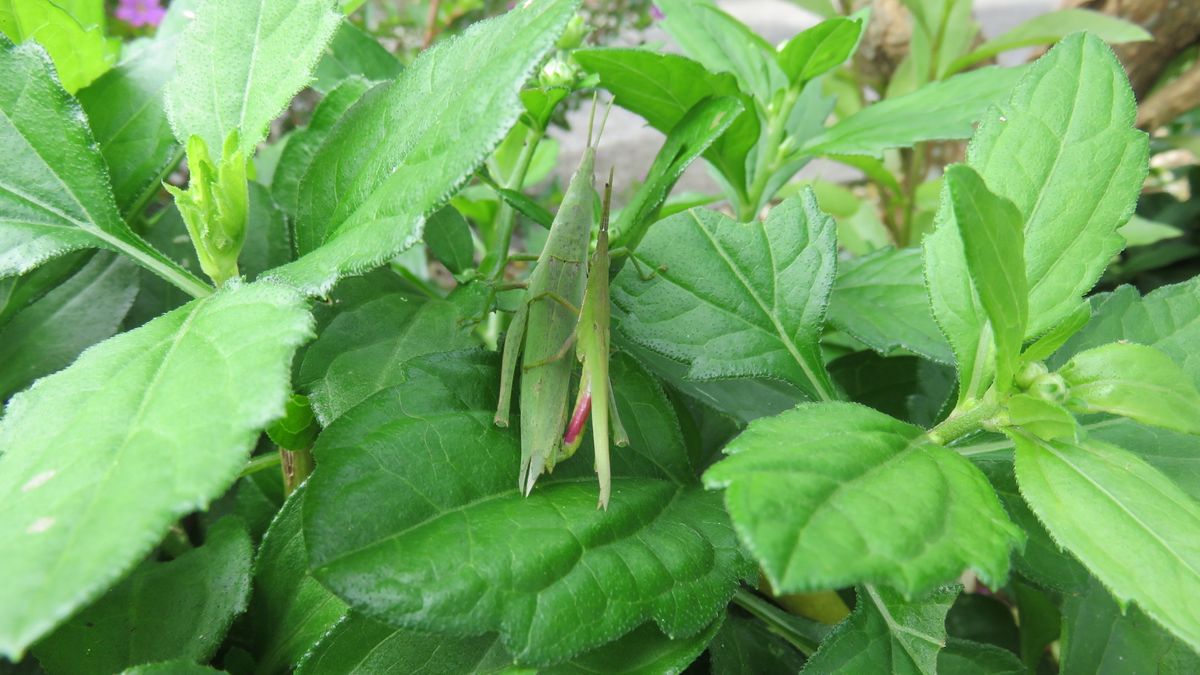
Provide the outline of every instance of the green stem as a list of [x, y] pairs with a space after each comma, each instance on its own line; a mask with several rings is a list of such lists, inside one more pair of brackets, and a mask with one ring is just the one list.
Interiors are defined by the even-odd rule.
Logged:
[[[516, 220], [516, 210], [501, 198], [495, 222], [495, 227], [488, 257], [484, 262], [483, 278], [496, 279], [500, 277], [507, 266], [509, 249]], [[527, 133], [524, 145], [506, 185], [507, 189], [519, 191], [523, 186], [532, 159], [545, 130], [530, 128]]]
[[240, 473], [239, 477], [245, 477], [264, 470], [278, 466], [281, 462], [281, 456], [277, 453], [272, 454], [267, 454], [256, 457], [249, 460]]
[[815, 640], [797, 630], [794, 624], [798, 619], [789, 615], [778, 607], [757, 595], [743, 588], [738, 588], [732, 599], [734, 603], [756, 618], [764, 622], [770, 631], [781, 637], [806, 656], [811, 656], [816, 650], [819, 645], [819, 640]]
[[796, 104], [800, 92], [798, 87], [793, 86], [788, 88], [779, 108], [769, 114], [766, 144], [760, 148], [752, 182], [747, 199], [739, 216], [742, 221], [747, 221], [753, 218], [771, 196], [763, 194], [770, 178], [779, 167], [780, 157], [780, 149], [787, 131], [787, 122]]
[[150, 253], [117, 238], [93, 232], [116, 249], [132, 258], [139, 264], [195, 298], [202, 298], [212, 294], [214, 289], [193, 276], [155, 256]]
[[968, 408], [956, 408], [947, 418], [927, 432], [926, 436], [935, 443], [945, 445], [957, 439], [982, 429], [985, 422], [991, 419], [1001, 410], [1001, 406], [996, 397], [994, 390], [989, 390], [980, 401]]
[[280, 448], [278, 453], [281, 461], [281, 470], [283, 478], [285, 497], [289, 495], [307, 479], [314, 467], [314, 461], [310, 450], [306, 449], [293, 451]]

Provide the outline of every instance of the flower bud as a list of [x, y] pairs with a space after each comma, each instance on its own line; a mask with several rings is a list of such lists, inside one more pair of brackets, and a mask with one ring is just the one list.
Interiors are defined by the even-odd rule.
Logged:
[[1069, 387], [1063, 378], [1055, 373], [1046, 373], [1036, 377], [1027, 391], [1034, 396], [1050, 402], [1061, 404], [1067, 401], [1070, 391]]
[[1036, 362], [1026, 363], [1015, 376], [1015, 383], [1017, 387], [1023, 390], [1028, 390], [1037, 378], [1048, 373], [1048, 369], [1043, 362], [1038, 361]]
[[557, 48], [563, 50], [569, 50], [577, 48], [582, 45], [584, 40], [590, 32], [589, 28], [581, 15], [576, 14], [568, 23], [563, 33], [556, 44]]
[[546, 88], [572, 88], [577, 80], [578, 74], [576, 68], [565, 60], [556, 56], [548, 61], [539, 74], [539, 86]]
[[168, 185], [164, 187], [174, 196], [176, 205], [186, 225], [203, 271], [219, 286], [229, 279], [238, 276], [237, 261], [245, 240], [248, 215], [248, 186], [246, 174], [246, 160], [241, 148], [238, 134], [235, 129], [225, 140], [220, 161], [214, 166], [207, 145], [201, 137], [194, 135], [188, 140], [187, 151], [190, 180], [186, 191]]

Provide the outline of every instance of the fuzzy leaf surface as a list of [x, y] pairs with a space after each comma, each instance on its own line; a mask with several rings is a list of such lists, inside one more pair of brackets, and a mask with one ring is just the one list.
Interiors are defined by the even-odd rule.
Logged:
[[304, 535], [314, 576], [357, 610], [394, 626], [462, 635], [498, 632], [504, 646], [519, 663], [553, 663], [601, 645], [652, 619], [669, 637], [691, 637], [705, 628], [718, 616], [747, 567], [716, 495], [658, 478], [640, 477], [636, 468], [614, 460], [613, 499], [607, 511], [597, 510], [595, 478], [579, 458], [558, 468], [575, 466], [580, 478], [557, 471], [526, 499], [516, 489], [520, 455], [516, 434], [492, 424], [499, 381], [493, 355], [458, 355], [413, 361], [406, 383], [378, 393], [346, 413], [323, 432], [314, 450], [319, 466], [309, 481], [305, 500]]
[[990, 583], [1002, 583], [1008, 574], [1010, 549], [1022, 542], [1020, 531], [1008, 519], [985, 477], [961, 455], [923, 439], [923, 430], [861, 405], [838, 402], [802, 405], [780, 415], [755, 421], [726, 447], [728, 457], [705, 472], [705, 485], [725, 488], [727, 507], [741, 538], [762, 565], [764, 573], [778, 592], [803, 592], [840, 587], [861, 582], [887, 584], [912, 597], [956, 578], [965, 568], [973, 568]]
[[765, 222], [738, 223], [715, 211], [696, 209], [657, 222], [634, 254], [646, 270], [659, 270], [650, 280], [643, 280], [633, 264], [624, 266], [612, 289], [613, 302], [623, 313], [618, 329], [622, 337], [690, 366], [686, 377], [696, 380], [737, 379], [773, 379], [786, 381], [813, 399], [831, 399], [835, 393], [821, 354], [819, 339], [836, 267], [836, 225], [817, 205], [811, 190], [774, 208]]
[[233, 484], [263, 426], [282, 413], [293, 352], [311, 336], [311, 320], [302, 298], [288, 288], [262, 283], [229, 287], [91, 348], [68, 368], [43, 379], [11, 400], [0, 427], [0, 560], [0, 604], [9, 608], [0, 617], [0, 653], [13, 656], [100, 594], [152, 548], [176, 519], [206, 505]]
[[51, 672], [85, 675], [116, 672], [140, 664], [171, 659], [187, 659], [197, 663], [209, 660], [219, 645], [235, 616], [245, 610], [250, 591], [252, 548], [246, 529], [234, 519], [223, 519], [208, 531], [206, 544], [166, 563], [148, 561], [33, 648], [40, 663]]
[[577, 0], [542, 0], [524, 4], [500, 17], [474, 24], [455, 39], [442, 41], [424, 51], [400, 77], [367, 93], [346, 113], [319, 150], [302, 182], [295, 226], [299, 260], [276, 271], [274, 275], [310, 293], [324, 293], [342, 276], [364, 272], [384, 262], [419, 241], [426, 217], [443, 205], [494, 149], [521, 113], [520, 88], [553, 44], [578, 5]]
[[177, 52], [175, 75], [167, 86], [166, 101], [171, 125], [179, 142], [186, 143], [190, 136], [199, 135], [212, 153], [219, 154], [227, 134], [238, 129], [241, 149], [250, 158], [259, 142], [265, 138], [271, 121], [283, 111], [295, 95], [306, 84], [317, 61], [342, 19], [330, 0], [205, 0], [184, 32]]

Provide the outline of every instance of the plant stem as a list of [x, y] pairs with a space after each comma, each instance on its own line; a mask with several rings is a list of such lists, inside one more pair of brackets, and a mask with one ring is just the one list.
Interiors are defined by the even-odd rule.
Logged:
[[238, 477], [245, 477], [266, 469], [273, 468], [281, 463], [281, 456], [277, 453], [272, 454], [266, 454], [250, 459], [243, 468]]
[[[516, 210], [501, 198], [495, 222], [495, 228], [489, 252], [483, 263], [482, 276], [487, 279], [498, 279], [507, 267], [509, 249], [516, 218]], [[518, 157], [517, 162], [506, 184], [506, 188], [519, 191], [523, 186], [532, 158], [544, 133], [544, 129], [531, 129], [527, 133], [522, 150]]]
[[780, 157], [780, 149], [787, 131], [787, 123], [798, 99], [800, 91], [797, 87], [793, 86], [788, 88], [778, 109], [769, 114], [766, 143], [760, 150], [747, 200], [738, 218], [743, 221], [751, 220], [771, 196], [763, 194], [771, 175], [778, 169]]
[[799, 631], [794, 624], [798, 619], [789, 615], [777, 606], [744, 588], [739, 587], [732, 598], [733, 602], [756, 618], [767, 624], [768, 629], [785, 640], [806, 656], [811, 656], [816, 650], [819, 644], [819, 640], [815, 640]]
[[314, 467], [314, 462], [310, 449], [293, 451], [280, 448], [278, 453], [281, 461], [281, 470], [283, 478], [285, 497], [291, 494], [311, 473]]
[[983, 428], [983, 424], [1000, 412], [1001, 407], [993, 390], [989, 390], [980, 401], [967, 408], [958, 407], [944, 420], [926, 433], [927, 438], [938, 444], [944, 445]]

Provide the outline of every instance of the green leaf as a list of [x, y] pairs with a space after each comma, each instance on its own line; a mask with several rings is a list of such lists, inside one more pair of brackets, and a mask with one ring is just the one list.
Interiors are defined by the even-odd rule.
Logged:
[[675, 184], [694, 160], [717, 142], [728, 129], [740, 119], [745, 106], [734, 97], [721, 97], [702, 100], [690, 109], [669, 131], [663, 145], [632, 200], [623, 207], [613, 227], [614, 247], [637, 248], [649, 228], [657, 219], [663, 205]]
[[1116, 17], [1085, 9], [1072, 8], [1051, 12], [1033, 17], [998, 37], [988, 40], [969, 53], [955, 59], [948, 68], [948, 73], [954, 73], [1006, 51], [1018, 48], [1051, 44], [1078, 31], [1088, 31], [1107, 43], [1116, 44], [1151, 40], [1152, 36], [1141, 26]]
[[174, 76], [166, 89], [167, 112], [176, 137], [183, 144], [193, 135], [201, 137], [212, 151], [222, 147], [227, 135], [238, 130], [241, 150], [249, 158], [266, 135], [271, 121], [286, 107], [296, 93], [306, 84], [317, 61], [341, 19], [330, 0], [204, 0], [184, 33], [177, 54]]
[[54, 63], [56, 73], [64, 88], [71, 94], [89, 84], [111, 67], [115, 54], [109, 49], [101, 26], [84, 26], [60, 6], [48, 0], [0, 0], [0, 31], [15, 43], [36, 42], [44, 48]]
[[1125, 449], [1137, 455], [1169, 478], [1194, 499], [1200, 501], [1200, 437], [1142, 425], [1127, 419], [1108, 417], [1102, 420], [1093, 422], [1087, 426], [1090, 436]]
[[320, 147], [338, 121], [345, 113], [371, 87], [367, 81], [357, 77], [349, 77], [327, 92], [315, 109], [307, 127], [292, 132], [282, 153], [270, 186], [275, 202], [293, 219], [297, 213], [301, 180], [310, 167]]
[[1124, 70], [1111, 51], [1098, 37], [1076, 33], [1062, 41], [1031, 67], [1014, 90], [1011, 99], [988, 112], [970, 145], [968, 163], [978, 172], [992, 192], [1015, 203], [1025, 222], [1024, 256], [1029, 295], [1029, 320], [1025, 337], [1037, 337], [1074, 312], [1082, 295], [1092, 288], [1111, 259], [1124, 245], [1116, 230], [1131, 216], [1146, 172], [1147, 135], [1132, 127], [1137, 109]]
[[1073, 415], [1061, 405], [1029, 394], [1022, 393], [1010, 397], [1005, 404], [1010, 423], [1023, 429], [1041, 438], [1051, 440], [1060, 438], [1075, 439], [1078, 432], [1078, 425]]
[[1009, 650], [993, 645], [952, 638], [947, 640], [946, 647], [937, 654], [936, 672], [942, 675], [1025, 675], [1029, 672], [1019, 658]]
[[847, 400], [863, 404], [897, 418], [921, 426], [931, 426], [937, 422], [953, 386], [954, 376], [952, 369], [914, 356], [882, 357], [871, 351], [852, 352], [829, 363], [829, 370], [835, 381], [846, 392]]
[[989, 107], [1007, 98], [1027, 67], [1007, 68], [990, 67], [958, 75], [943, 81], [933, 82], [912, 93], [876, 103], [830, 127], [825, 133], [809, 140], [801, 149], [809, 155], [847, 154], [880, 156], [885, 149], [909, 147], [921, 141], [969, 138], [973, 134], [975, 123], [982, 118]]
[[972, 568], [991, 586], [1002, 584], [1009, 571], [1009, 550], [1021, 542], [1021, 532], [1008, 520], [985, 477], [958, 453], [927, 441], [920, 429], [858, 404], [840, 403], [805, 404], [780, 415], [755, 421], [726, 447], [727, 457], [704, 474], [706, 486], [725, 489], [727, 507], [739, 533], [777, 592], [803, 592], [836, 588], [860, 582], [888, 584], [912, 597], [956, 578], [965, 568]]
[[457, 210], [450, 206], [446, 206], [430, 216], [424, 232], [424, 239], [432, 255], [444, 265], [453, 274], [459, 274], [474, 267], [474, 243], [469, 224]]
[[10, 277], [0, 280], [0, 326], [4, 325], [23, 309], [51, 291], [73, 274], [79, 271], [91, 256], [89, 251], [79, 251], [57, 258], [22, 275]]
[[1078, 353], [1058, 372], [1070, 387], [1071, 404], [1083, 412], [1103, 412], [1120, 415], [1148, 424], [1191, 434], [1200, 434], [1200, 395], [1190, 377], [1165, 353], [1149, 346], [1117, 342]]
[[384, 293], [358, 306], [339, 313], [306, 350], [297, 378], [297, 389], [308, 394], [317, 417], [325, 426], [376, 392], [405, 381], [405, 364], [413, 358], [427, 354], [469, 348], [477, 345], [468, 328], [460, 325], [461, 313], [457, 305], [445, 300], [427, 300], [401, 293]]
[[1092, 580], [1083, 593], [1067, 597], [1063, 605], [1063, 634], [1060, 667], [1064, 673], [1155, 673], [1165, 675], [1185, 675], [1200, 670], [1200, 657], [1185, 644], [1160, 628], [1136, 608], [1121, 608], [1098, 581]]
[[324, 294], [339, 277], [376, 267], [418, 241], [425, 218], [442, 205], [469, 178], [522, 112], [518, 90], [552, 45], [577, 6], [577, 0], [544, 0], [523, 5], [498, 18], [474, 24], [456, 40], [442, 41], [424, 51], [401, 77], [370, 92], [349, 110], [326, 140], [301, 184], [301, 195], [295, 227], [301, 259], [272, 274], [310, 293]]
[[133, 302], [138, 290], [138, 270], [129, 260], [112, 253], [100, 251], [85, 266], [56, 288], [20, 311], [0, 331], [0, 362], [6, 365], [0, 372], [0, 400], [6, 399], [39, 378], [68, 366], [84, 349], [115, 334]]
[[707, 628], [691, 636], [671, 639], [651, 623], [647, 623], [621, 638], [599, 648], [561, 664], [538, 670], [546, 675], [591, 675], [597, 673], [620, 675], [660, 673], [664, 674], [683, 673], [708, 646], [722, 625], [723, 616], [719, 616]]
[[779, 51], [778, 60], [783, 70], [793, 83], [806, 82], [839, 66], [850, 56], [857, 45], [863, 25], [862, 20], [839, 17], [824, 21], [796, 35]]
[[557, 471], [528, 498], [521, 497], [516, 485], [520, 456], [516, 435], [492, 423], [499, 388], [494, 355], [458, 356], [411, 363], [408, 382], [372, 396], [326, 428], [316, 445], [317, 469], [309, 481], [305, 501], [305, 539], [314, 576], [357, 609], [395, 626], [462, 635], [498, 631], [506, 648], [522, 663], [549, 663], [611, 641], [651, 618], [667, 635], [684, 639], [710, 626], [748, 569], [716, 495], [655, 478], [638, 477], [636, 470], [614, 461], [613, 499], [607, 512], [595, 509], [595, 479], [579, 460], [559, 466], [560, 471], [576, 465], [583, 478], [568, 477]]
[[68, 368], [44, 379], [11, 400], [0, 426], [0, 501], [6, 506], [0, 526], [0, 604], [8, 608], [0, 617], [0, 652], [13, 657], [101, 592], [150, 550], [176, 519], [206, 505], [233, 483], [261, 429], [281, 412], [288, 389], [288, 371], [295, 348], [312, 334], [303, 299], [290, 289], [262, 283], [230, 287], [91, 348]]
[[312, 578], [307, 572], [307, 556], [300, 522], [305, 489], [301, 488], [292, 494], [276, 516], [263, 539], [254, 564], [254, 590], [247, 621], [254, 631], [253, 645], [258, 674], [291, 672], [301, 660], [347, 613], [346, 605]]
[[[988, 319], [995, 348], [996, 383], [1001, 394], [1010, 388], [1019, 363], [1029, 310], [1023, 258], [1022, 216], [1010, 201], [991, 192], [977, 173], [966, 165], [952, 165], [946, 171], [943, 191], [954, 214], [953, 221], [963, 242], [965, 261], [981, 305]], [[960, 372], [960, 381], [965, 384], [969, 380]]]
[[768, 674], [777, 673], [799, 673], [804, 664], [804, 656], [784, 639], [767, 628], [763, 622], [730, 613], [709, 647], [713, 675], [746, 675], [754, 673]]
[[250, 591], [252, 546], [244, 527], [235, 519], [222, 519], [208, 531], [206, 544], [166, 563], [148, 560], [122, 581], [35, 646], [33, 650], [43, 667], [54, 673], [113, 673], [138, 664], [171, 659], [206, 662], [216, 650], [235, 616], [245, 610]]
[[1134, 287], [1124, 286], [1112, 293], [1095, 298], [1091, 320], [1082, 331], [1075, 335], [1051, 360], [1051, 364], [1060, 364], [1079, 352], [1120, 340], [1153, 347], [1163, 352], [1175, 362], [1196, 386], [1200, 386], [1200, 354], [1195, 347], [1200, 339], [1200, 279], [1193, 279], [1183, 283], [1160, 287], [1142, 298]]
[[736, 76], [742, 90], [762, 102], [770, 101], [777, 90], [786, 87], [788, 79], [777, 62], [775, 49], [760, 36], [708, 0], [658, 0], [656, 4], [666, 16], [659, 24], [674, 40], [687, 56], [699, 62], [710, 71], [731, 73]]
[[185, 272], [131, 231], [117, 211], [104, 162], [78, 103], [56, 83], [50, 61], [38, 46], [27, 43], [17, 47], [0, 36], [0, 145], [11, 159], [0, 163], [0, 278], [23, 273], [52, 258], [82, 248], [101, 247], [119, 251], [194, 295], [206, 295], [211, 289], [189, 273]]
[[393, 628], [356, 613], [352, 613], [328, 632], [305, 658], [296, 671], [297, 675], [339, 675], [343, 674], [401, 672], [407, 675], [458, 675], [496, 673], [505, 672], [513, 663], [495, 634], [469, 637], [459, 637], [419, 632], [411, 629]]
[[885, 249], [841, 264], [829, 303], [828, 320], [833, 326], [859, 340], [881, 354], [889, 354], [900, 347], [941, 363], [953, 363], [953, 354], [933, 318], [922, 272], [922, 257], [919, 249]]
[[1057, 598], [1022, 580], [1013, 580], [1010, 586], [1016, 601], [1018, 617], [1020, 621], [1020, 652], [1023, 663], [1031, 669], [1037, 669], [1046, 654], [1047, 648], [1060, 639], [1062, 618]]
[[170, 661], [139, 665], [122, 671], [121, 675], [218, 675], [223, 672], [210, 667], [201, 665], [185, 660], [173, 660]]
[[891, 589], [867, 586], [860, 589], [855, 611], [834, 630], [808, 662], [803, 672], [812, 674], [858, 672], [935, 675], [938, 658], [938, 652], [945, 644], [945, 616], [960, 588], [956, 587], [939, 588], [926, 597], [909, 602]]
[[818, 342], [836, 265], [836, 227], [832, 219], [818, 209], [811, 190], [774, 208], [766, 220], [740, 224], [715, 211], [697, 209], [657, 222], [634, 255], [644, 269], [658, 271], [653, 278], [644, 281], [634, 265], [626, 265], [617, 277], [612, 290], [613, 302], [623, 313], [617, 330], [623, 337], [690, 366], [686, 377], [697, 380], [775, 378], [793, 385], [815, 400], [834, 398], [834, 388], [825, 367]]
[[119, 211], [128, 218], [148, 192], [157, 192], [165, 175], [179, 160], [181, 149], [174, 139], [166, 116], [163, 92], [173, 72], [176, 38], [172, 36], [161, 36], [147, 43], [132, 43], [123, 61], [77, 94], [109, 171], [114, 195]]
[[1184, 232], [1174, 226], [1152, 220], [1134, 214], [1126, 224], [1120, 227], [1118, 231], [1125, 240], [1127, 247], [1147, 246], [1164, 240], [1176, 238], [1183, 236]]
[[1172, 482], [1134, 454], [1102, 441], [1086, 438], [1080, 445], [1061, 440], [1048, 442], [1019, 434], [1016, 439], [1016, 474], [1023, 496], [1054, 538], [1082, 561], [1122, 604], [1132, 601], [1151, 617], [1194, 648], [1200, 645], [1200, 617], [1192, 600], [1200, 591], [1200, 505]]
[[[1009, 649], [1015, 653], [1019, 648], [1020, 643], [1019, 630], [1012, 609], [1000, 599], [976, 593], [962, 593], [955, 600], [946, 618], [946, 628], [948, 637], [975, 641], [994, 645]], [[1016, 582], [1016, 578], [1009, 581], [1009, 588]]]
[[348, 21], [343, 21], [334, 34], [315, 69], [312, 88], [321, 93], [327, 95], [346, 80], [358, 77], [373, 81], [385, 81], [394, 79], [404, 70], [398, 59], [370, 35]]
[[740, 90], [735, 79], [727, 73], [712, 73], [696, 61], [675, 54], [660, 54], [640, 49], [578, 49], [571, 56], [585, 70], [598, 76], [601, 86], [613, 94], [616, 104], [641, 116], [651, 126], [668, 135], [695, 105], [708, 98], [731, 97], [742, 101], [743, 111], [725, 132], [704, 155], [734, 188], [743, 190], [747, 179], [746, 172], [747, 155], [759, 140], [760, 126], [753, 101]]

